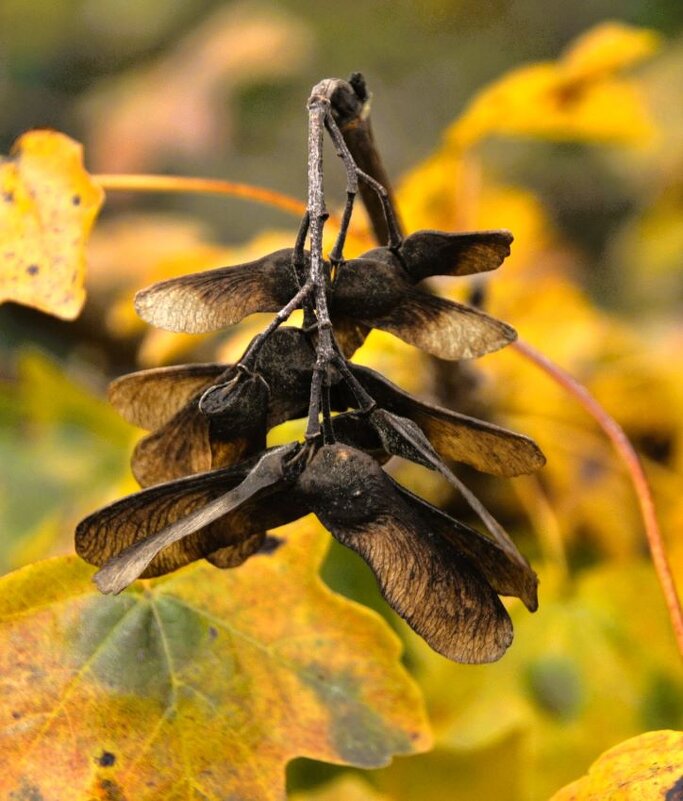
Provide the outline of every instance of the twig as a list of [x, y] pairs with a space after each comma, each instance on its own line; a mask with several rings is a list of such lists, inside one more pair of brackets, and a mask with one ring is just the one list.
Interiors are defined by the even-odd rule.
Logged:
[[306, 437], [307, 441], [320, 435], [320, 414], [322, 402], [321, 395], [324, 375], [335, 353], [335, 345], [332, 334], [332, 325], [327, 304], [327, 284], [322, 252], [324, 224], [328, 217], [325, 205], [323, 183], [323, 141], [325, 129], [325, 120], [330, 108], [329, 94], [331, 81], [327, 80], [321, 82], [314, 87], [308, 102], [309, 118], [308, 157], [308, 197], [307, 209], [310, 237], [310, 257], [309, 278], [312, 288], [318, 332], [317, 353], [311, 389]]
[[683, 610], [666, 553], [661, 532], [657, 518], [651, 490], [643, 469], [642, 464], [633, 446], [623, 430], [619, 425], [584, 387], [568, 373], [530, 345], [518, 340], [511, 347], [542, 370], [577, 400], [596, 421], [607, 435], [626, 467], [637, 497], [640, 508], [650, 552], [666, 604], [679, 652], [683, 657]]
[[[375, 180], [386, 190], [388, 201], [394, 210], [396, 206], [389, 177], [384, 167], [374, 140], [370, 117], [370, 95], [364, 77], [359, 73], [353, 73], [347, 81], [336, 80], [334, 90], [330, 95], [331, 105], [331, 112], [358, 169]], [[376, 241], [381, 245], [389, 241], [389, 230], [384, 210], [386, 206], [369, 185], [362, 184], [359, 188], [360, 195], [368, 214]], [[399, 216], [395, 214], [396, 224], [399, 234], [403, 234]]]

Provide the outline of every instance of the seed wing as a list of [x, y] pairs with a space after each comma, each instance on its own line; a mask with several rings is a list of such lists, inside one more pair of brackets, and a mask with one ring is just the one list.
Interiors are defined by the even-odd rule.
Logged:
[[404, 266], [414, 283], [419, 282], [431, 276], [465, 276], [493, 270], [498, 268], [510, 253], [510, 245], [513, 239], [512, 234], [505, 230], [480, 231], [467, 233], [452, 233], [426, 230], [413, 233], [404, 240], [399, 250]]
[[132, 373], [116, 379], [109, 385], [108, 394], [109, 400], [125, 420], [148, 431], [152, 431], [162, 426], [199, 392], [217, 382], [223, 374], [231, 372], [231, 366], [217, 363], [207, 363], [156, 368]]
[[197, 273], [157, 283], [137, 293], [135, 300], [136, 311], [147, 323], [170, 331], [192, 333], [206, 333], [229, 326], [256, 312], [276, 312], [290, 300], [299, 288], [291, 262], [293, 249], [284, 249], [268, 255], [254, 262]]
[[382, 316], [360, 319], [364, 324], [388, 331], [406, 342], [442, 359], [455, 360], [474, 358], [499, 349], [515, 340], [516, 332], [509, 325], [473, 308], [410, 288], [406, 290], [400, 303], [390, 312]]

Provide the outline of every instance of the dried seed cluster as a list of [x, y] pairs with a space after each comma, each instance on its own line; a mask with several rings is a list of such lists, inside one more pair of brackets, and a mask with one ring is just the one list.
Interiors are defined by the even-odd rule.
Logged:
[[[345, 82], [325, 81], [315, 87], [309, 102], [309, 204], [295, 245], [247, 264], [213, 270], [158, 283], [138, 294], [135, 307], [144, 320], [172, 331], [209, 332], [231, 325], [255, 312], [277, 312], [272, 322], [248, 347], [237, 364], [196, 364], [141, 371], [113, 381], [109, 399], [127, 420], [151, 432], [135, 448], [131, 467], [143, 490], [86, 517], [76, 529], [76, 549], [83, 558], [101, 568], [94, 578], [102, 592], [119, 592], [137, 578], [159, 576], [203, 557], [220, 568], [235, 567], [262, 548], [268, 530], [313, 512], [338, 541], [358, 552], [372, 568], [387, 602], [436, 650], [455, 661], [482, 662], [498, 659], [512, 640], [512, 624], [498, 595], [518, 596], [532, 612], [537, 607], [536, 576], [509, 537], [447, 466], [453, 460], [495, 475], [512, 476], [536, 470], [545, 459], [532, 440], [494, 425], [422, 402], [399, 389], [378, 373], [348, 361], [371, 328], [380, 328], [442, 359], [474, 358], [504, 346], [515, 338], [513, 328], [475, 309], [439, 298], [424, 288], [423, 281], [433, 275], [466, 276], [498, 268], [508, 254], [512, 236], [504, 230], [460, 234], [422, 230], [402, 239], [385, 189], [356, 166], [330, 110], [334, 95]], [[486, 536], [452, 518], [400, 486], [381, 467], [393, 454], [438, 471], [458, 489], [484, 522]], [[376, 191], [386, 214], [389, 243], [346, 261], [343, 249], [359, 179]], [[347, 169], [347, 199], [340, 234], [327, 261], [322, 256], [322, 230], [326, 217], [322, 187], [322, 138], [329, 132]], [[280, 422], [303, 417], [308, 418], [305, 441], [266, 449], [266, 432]], [[281, 327], [296, 307], [304, 310], [303, 328]]]

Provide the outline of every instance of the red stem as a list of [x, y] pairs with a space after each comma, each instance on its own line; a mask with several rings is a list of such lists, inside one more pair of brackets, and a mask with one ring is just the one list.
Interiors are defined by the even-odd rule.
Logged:
[[587, 389], [562, 368], [555, 364], [529, 344], [518, 340], [512, 346], [515, 350], [542, 370], [574, 397], [597, 422], [609, 438], [618, 454], [625, 464], [638, 500], [652, 559], [664, 597], [679, 651], [683, 657], [683, 611], [663, 542], [661, 530], [657, 518], [652, 493], [640, 460], [632, 444], [619, 424], [604, 410]]
[[194, 177], [135, 174], [101, 174], [92, 176], [94, 181], [107, 191], [164, 192], [218, 194], [235, 196], [274, 206], [284, 211], [300, 216], [306, 211], [306, 205], [297, 199], [279, 192], [247, 184], [215, 179]]

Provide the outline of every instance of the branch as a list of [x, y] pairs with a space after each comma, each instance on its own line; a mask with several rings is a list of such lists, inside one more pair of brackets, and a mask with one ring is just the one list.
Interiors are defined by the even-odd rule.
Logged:
[[545, 356], [527, 343], [517, 341], [510, 346], [542, 370], [577, 400], [596, 421], [611, 441], [619, 456], [625, 464], [639, 504], [649, 548], [657, 575], [664, 597], [679, 651], [683, 657], [683, 610], [666, 553], [661, 532], [657, 518], [651, 490], [643, 469], [642, 464], [632, 444], [621, 427], [600, 405], [587, 389], [562, 368], [552, 362]]
[[389, 243], [390, 233], [385, 214], [385, 207], [387, 203], [392, 207], [398, 233], [402, 236], [402, 227], [397, 213], [395, 200], [389, 177], [384, 167], [374, 140], [370, 119], [370, 103], [371, 97], [363, 76], [359, 73], [353, 73], [348, 81], [336, 80], [334, 89], [330, 95], [332, 116], [338, 127], [358, 169], [381, 185], [387, 192], [387, 202], [378, 196], [372, 186], [362, 182], [359, 188], [360, 195], [369, 217], [375, 238], [380, 245]]

